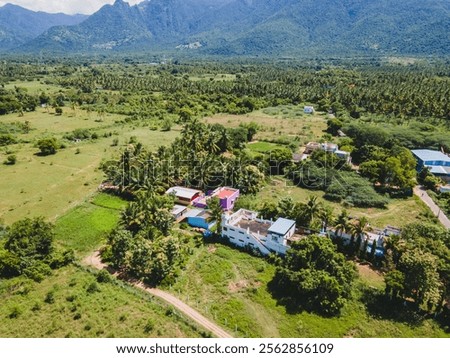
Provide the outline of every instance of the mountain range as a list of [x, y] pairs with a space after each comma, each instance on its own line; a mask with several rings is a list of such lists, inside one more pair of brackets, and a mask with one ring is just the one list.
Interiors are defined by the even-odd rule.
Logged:
[[0, 9], [0, 50], [11, 52], [86, 53], [104, 51], [114, 52], [139, 51], [194, 51], [199, 53], [230, 56], [249, 55], [281, 56], [286, 55], [352, 55], [357, 54], [372, 55], [383, 54], [450, 55], [450, 0], [215, 0], [147, 0], [133, 6], [122, 0], [118, 0], [112, 5], [106, 5], [86, 19], [81, 15], [71, 16], [60, 14], [55, 15], [31, 12], [16, 6], [6, 5]]
[[60, 13], [56, 14], [51, 14], [43, 12], [36, 12], [11, 4], [7, 4], [0, 8], [0, 50], [7, 50], [16, 48], [32, 40], [47, 30], [54, 26], [60, 25], [69, 26], [78, 24], [86, 19], [89, 16], [83, 15], [68, 15]]

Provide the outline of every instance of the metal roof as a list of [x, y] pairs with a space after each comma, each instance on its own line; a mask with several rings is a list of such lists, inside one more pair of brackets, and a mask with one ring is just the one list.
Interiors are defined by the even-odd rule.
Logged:
[[202, 192], [199, 190], [182, 187], [180, 187], [176, 186], [178, 187], [173, 187], [168, 189], [166, 192], [166, 194], [174, 194], [178, 197], [183, 198], [185, 198], [190, 200], [197, 194]]
[[428, 161], [441, 161], [450, 162], [450, 157], [439, 151], [424, 149], [417, 149], [412, 151], [413, 154], [420, 159], [425, 162]]
[[191, 209], [186, 212], [185, 217], [189, 218], [192, 217], [196, 217], [201, 216], [201, 214], [205, 211], [201, 209]]
[[187, 207], [186, 206], [178, 205], [174, 205], [174, 206], [171, 212], [173, 215], [177, 215], [182, 213], [183, 211], [187, 210]]
[[449, 174], [450, 170], [450, 167], [448, 172], [445, 167], [441, 166], [427, 166], [430, 168], [430, 172], [433, 174], [436, 174], [445, 175]]
[[279, 218], [272, 224], [268, 230], [270, 232], [282, 235], [284, 235], [291, 229], [294, 224], [295, 226], [295, 221], [283, 218]]

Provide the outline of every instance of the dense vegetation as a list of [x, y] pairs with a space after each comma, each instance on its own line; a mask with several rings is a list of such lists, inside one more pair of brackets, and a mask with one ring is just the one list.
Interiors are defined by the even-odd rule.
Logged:
[[163, 280], [167, 283], [172, 282], [181, 268], [189, 249], [189, 237], [172, 232], [173, 220], [171, 212], [174, 202], [172, 197], [158, 195], [153, 191], [149, 190], [145, 192], [137, 192], [135, 201], [131, 203], [122, 211], [120, 225], [108, 235], [108, 245], [103, 253], [104, 260], [110, 260], [114, 267], [141, 279], [150, 284], [160, 284]]
[[[229, 290], [220, 285], [222, 275], [245, 275], [233, 266], [226, 266], [223, 272], [202, 272], [224, 258], [231, 262], [227, 249], [222, 248], [205, 263], [196, 260], [207, 255], [199, 236], [174, 223], [171, 213], [173, 198], [162, 195], [169, 186], [180, 185], [207, 190], [222, 185], [237, 187], [243, 196], [236, 206], [256, 209], [266, 218], [286, 217], [295, 220], [298, 226], [311, 232], [325, 231], [334, 225], [335, 234], [344, 231], [352, 236], [347, 246], [335, 238], [332, 245], [326, 238], [303, 240], [275, 265], [258, 258], [247, 258], [257, 266], [248, 271], [257, 278], [261, 272], [263, 284], [250, 287], [243, 300], [249, 305], [255, 300], [276, 317], [286, 316], [286, 328], [273, 334], [287, 334], [292, 317], [327, 322], [325, 316], [339, 315], [346, 321], [350, 312], [359, 319], [377, 316], [400, 319], [389, 307], [415, 318], [436, 313], [445, 328], [445, 304], [448, 300], [448, 232], [427, 223], [434, 219], [423, 216], [424, 210], [410, 195], [415, 182], [415, 161], [408, 149], [418, 147], [449, 150], [448, 66], [438, 64], [427, 66], [423, 63], [407, 66], [325, 65], [319, 61], [302, 64], [209, 63], [152, 65], [133, 59], [118, 63], [101, 59], [95, 64], [88, 59], [38, 64], [0, 63], [0, 83], [4, 85], [0, 103], [7, 109], [0, 118], [0, 143], [4, 176], [11, 183], [20, 175], [29, 179], [28, 168], [34, 165], [40, 178], [50, 176], [50, 189], [61, 183], [63, 195], [48, 191], [51, 202], [66, 194], [67, 183], [77, 191], [97, 187], [104, 171], [108, 186], [119, 188], [120, 194], [132, 200], [128, 203], [102, 195], [77, 207], [57, 221], [55, 246], [51, 226], [42, 220], [26, 219], [7, 228], [0, 227], [0, 273], [8, 280], [37, 280], [44, 284], [58, 280], [58, 272], [71, 272], [84, 280], [86, 276], [70, 267], [54, 271], [72, 260], [71, 248], [79, 259], [104, 244], [103, 258], [118, 270], [153, 285], [176, 286], [185, 290], [185, 270], [194, 276], [198, 267], [201, 283], [218, 285], [213, 291], [218, 302], [228, 298]], [[387, 242], [385, 259], [380, 258], [367, 238], [369, 219], [382, 216], [393, 226], [423, 218], [426, 224], [407, 225], [401, 235]], [[350, 152], [355, 165], [351, 166], [333, 154], [317, 151], [306, 161], [293, 163], [291, 156], [310, 140], [334, 142], [343, 150]], [[375, 292], [354, 280], [354, 267], [345, 260], [367, 261], [386, 273]], [[79, 287], [80, 303], [91, 302], [90, 297], [113, 289], [89, 278]], [[216, 308], [219, 315], [230, 323], [239, 320], [225, 312], [227, 308], [237, 314], [246, 309], [236, 300], [227, 301], [225, 308]], [[436, 189], [438, 182], [424, 171], [417, 179], [429, 189]], [[346, 335], [351, 328], [349, 323], [345, 329], [317, 330], [330, 335]], [[405, 208], [400, 213], [407, 215], [411, 202], [417, 216], [402, 218], [391, 204]], [[319, 112], [315, 117], [303, 113], [304, 104], [313, 104]], [[83, 196], [64, 197], [64, 208], [74, 206]], [[24, 186], [15, 188], [17, 201], [33, 190]], [[218, 204], [211, 201], [212, 217], [220, 222], [220, 212]], [[241, 334], [251, 336], [251, 320], [244, 322]], [[67, 173], [58, 171], [79, 162], [84, 164]], [[56, 288], [49, 298], [65, 299]], [[99, 171], [99, 176], [84, 179], [83, 174]], [[273, 308], [278, 300], [289, 313]], [[295, 183], [291, 188], [278, 186], [277, 182]], [[22, 316], [13, 306], [6, 314]], [[445, 205], [447, 196], [443, 194], [437, 198]], [[40, 203], [47, 192], [40, 197], [29, 199]], [[359, 335], [371, 335], [368, 327]], [[96, 155], [97, 161], [85, 160]], [[382, 313], [375, 308], [383, 305]]]
[[25, 219], [15, 223], [9, 228], [5, 229], [4, 238], [0, 237], [0, 277], [5, 278], [24, 276], [39, 282], [51, 274], [52, 269], [60, 268], [72, 262], [74, 258], [71, 251], [58, 252], [54, 250], [53, 245], [54, 236], [52, 225], [47, 223], [41, 218]]
[[335, 247], [330, 239], [315, 236], [311, 236], [292, 245], [281, 264], [277, 268], [271, 286], [275, 297], [280, 297], [280, 301], [286, 305], [292, 310], [304, 310], [316, 312], [326, 315], [334, 315], [338, 314], [351, 294], [351, 287], [356, 274], [356, 270], [352, 263], [346, 261], [344, 255], [337, 253]]

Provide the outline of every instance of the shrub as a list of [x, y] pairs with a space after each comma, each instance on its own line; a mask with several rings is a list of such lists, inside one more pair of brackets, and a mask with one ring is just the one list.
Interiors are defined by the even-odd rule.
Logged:
[[40, 150], [40, 154], [44, 156], [55, 154], [57, 152], [58, 146], [56, 138], [51, 137], [53, 138], [48, 138], [42, 139], [37, 142], [37, 146]]
[[5, 165], [12, 165], [16, 164], [16, 159], [17, 161], [16, 155], [10, 154], [4, 162]]
[[55, 302], [54, 293], [53, 291], [49, 291], [46, 296], [44, 300], [45, 303], [49, 304], [53, 304]]
[[18, 317], [23, 313], [23, 309], [19, 306], [13, 306], [9, 315], [7, 316], [11, 319], [17, 318]]
[[100, 289], [97, 283], [98, 282], [91, 282], [93, 283], [89, 284], [86, 290], [87, 293], [92, 294], [100, 291]]
[[18, 143], [17, 142], [17, 139], [10, 134], [0, 134], [0, 146], [5, 146]]
[[112, 280], [112, 278], [108, 271], [104, 270], [102, 270], [98, 272], [96, 276], [97, 282], [102, 283], [110, 283]]
[[155, 324], [152, 319], [149, 319], [145, 325], [144, 327], [144, 331], [145, 333], [149, 333], [153, 331]]

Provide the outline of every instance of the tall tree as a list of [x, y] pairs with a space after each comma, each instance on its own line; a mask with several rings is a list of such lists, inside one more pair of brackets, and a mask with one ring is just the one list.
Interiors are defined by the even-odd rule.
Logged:
[[337, 252], [336, 248], [329, 238], [311, 236], [293, 244], [286, 254], [285, 258], [277, 269], [270, 286], [274, 295], [279, 296], [280, 300], [288, 305], [311, 311], [317, 312], [326, 315], [337, 315], [350, 295], [353, 281], [356, 276], [356, 270], [354, 264], [347, 261], [343, 255]]
[[418, 306], [425, 304], [430, 311], [435, 306], [440, 302], [442, 293], [442, 285], [439, 279], [439, 275], [437, 271], [438, 265], [438, 261], [437, 257], [429, 253], [426, 253], [419, 250], [407, 250], [402, 256], [399, 262], [398, 268], [404, 275], [404, 297], [413, 299]]
[[220, 204], [220, 202], [219, 198], [215, 197], [213, 197], [207, 201], [207, 206], [209, 210], [210, 214], [210, 219], [209, 217], [210, 222], [216, 221], [215, 233], [219, 233], [221, 230], [221, 225], [223, 210]]
[[[351, 245], [350, 250], [351, 248], [352, 253], [358, 253], [361, 249], [361, 244], [363, 240], [367, 239], [367, 231], [369, 230], [370, 226], [367, 217], [363, 216], [363, 217], [359, 218], [356, 222], [352, 224], [350, 228], [350, 232], [352, 236], [351, 241]], [[374, 242], [373, 245], [376, 245], [376, 242]]]

